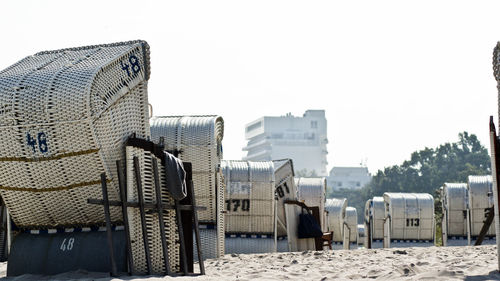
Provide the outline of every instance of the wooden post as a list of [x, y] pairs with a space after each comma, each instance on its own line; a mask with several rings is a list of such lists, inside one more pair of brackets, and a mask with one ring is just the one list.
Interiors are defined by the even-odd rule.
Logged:
[[118, 175], [118, 180], [120, 193], [122, 212], [122, 217], [123, 217], [125, 233], [126, 237], [127, 249], [128, 273], [133, 276], [134, 271], [134, 267], [131, 242], [130, 239], [130, 231], [128, 219], [128, 215], [126, 203], [127, 200], [126, 195], [126, 190], [125, 185], [126, 183], [124, 173], [119, 160], [117, 160], [116, 163]]
[[[0, 198], [0, 225], [1, 223], [0, 231], [4, 232], [3, 238], [0, 245], [4, 248], [4, 252], [3, 256], [0, 257], [0, 261], [6, 261], [7, 259], [7, 252], [8, 254], [7, 245], [7, 228], [8, 218], [6, 214], [6, 207], [1, 197]], [[4, 219], [5, 216], [5, 221]]]
[[343, 226], [343, 249], [347, 250], [350, 249], [350, 238], [351, 230], [348, 224], [344, 221]]
[[[498, 268], [500, 268], [500, 223], [499, 219], [500, 211], [499, 213], [500, 193], [499, 175], [500, 161], [500, 157], [499, 153], [500, 147], [499, 139], [498, 139], [495, 126], [493, 120], [493, 116], [490, 116], [490, 140], [491, 162], [491, 166], [493, 182], [493, 188], [495, 217], [495, 225], [497, 244], [497, 256]], [[495, 52], [497, 49], [495, 47]]]
[[390, 233], [391, 229], [391, 219], [389, 215], [388, 217], [384, 218], [383, 239], [383, 247], [386, 248], [390, 248], [391, 246], [391, 237]]
[[274, 225], [273, 232], [274, 232], [273, 237], [274, 243], [274, 247], [273, 251], [276, 252], [277, 252], [277, 226], [278, 222], [277, 209], [278, 201], [278, 197], [275, 193], [274, 200], [274, 222], [273, 220]]
[[101, 176], [102, 196], [103, 194], [105, 220], [106, 222], [107, 237], [110, 257], [111, 267], [111, 274], [114, 278], [118, 276], [117, 271], [116, 262], [115, 262], [113, 245], [112, 234], [111, 222], [109, 206], [108, 194], [106, 181], [106, 177], [105, 173], [102, 173]]
[[[197, 212], [196, 208], [193, 208], [193, 213], [194, 225], [195, 235], [197, 246], [197, 251], [200, 270], [200, 275], [205, 275], [205, 271], [204, 262], [201, 249], [201, 242], [199, 230], [199, 224]], [[188, 192], [190, 193], [191, 199], [191, 205], [196, 207], [196, 203], [194, 193], [194, 188], [192, 180], [191, 179], [189, 187], [188, 188]]]
[[155, 188], [156, 197], [158, 212], [160, 231], [161, 235], [161, 239], [163, 254], [164, 264], [165, 268], [165, 272], [167, 275], [171, 275], [168, 253], [168, 247], [167, 242], [165, 238], [166, 235], [165, 230], [163, 216], [163, 211], [162, 204], [161, 191], [158, 173], [158, 166], [156, 158], [153, 157], [153, 168]]
[[136, 181], [138, 195], [140, 214], [141, 218], [142, 232], [144, 246], [146, 258], [147, 269], [148, 275], [152, 274], [151, 258], [149, 248], [149, 244], [147, 236], [147, 232], [145, 215], [144, 200], [142, 190], [142, 185], [140, 169], [139, 160], [137, 156], [134, 156], [133, 160], [134, 162], [134, 166]]
[[476, 246], [481, 245], [493, 221], [494, 217], [494, 208], [492, 207], [493, 208], [489, 208], [488, 215], [486, 220], [483, 225], [479, 235], [474, 245]]
[[[192, 204], [190, 205], [194, 207], [189, 211], [189, 223], [194, 224], [194, 229], [195, 237], [197, 248], [197, 253], [200, 271], [200, 275], [205, 275], [205, 272], [203, 256], [201, 248], [201, 242], [199, 228], [199, 223], [198, 219], [196, 203], [194, 191], [194, 186], [192, 178], [192, 164], [189, 162], [183, 162], [186, 173], [187, 195], [185, 199], [187, 204]], [[190, 238], [186, 239], [186, 241], [191, 241], [191, 244], [193, 244], [192, 239], [192, 233], [190, 233]], [[193, 271], [193, 268], [190, 269]]]
[[[442, 246], [447, 246], [447, 241], [448, 233], [446, 220], [447, 216], [447, 211], [443, 206], [442, 211], [443, 209], [442, 215], [441, 230], [442, 228], [441, 234], [442, 242]], [[437, 239], [434, 240], [437, 241]], [[441, 198], [443, 198], [442, 196]]]
[[472, 230], [471, 223], [470, 213], [471, 214], [469, 207], [466, 211], [466, 215], [467, 233], [467, 238], [468, 242], [467, 245], [471, 245], [472, 238], [471, 235], [471, 228]]
[[[193, 228], [193, 214], [194, 208], [190, 208], [181, 210], [181, 216], [184, 233], [184, 238], [186, 249], [186, 254], [188, 266], [188, 273], [194, 273], [194, 254], [193, 256], [194, 251], [193, 246], [194, 248], [193, 232], [188, 230], [192, 228], [194, 232], [196, 226]], [[183, 199], [179, 201], [180, 207], [192, 206], [191, 195], [190, 189], [192, 186], [192, 166], [190, 162], [183, 162], [184, 167], [186, 174], [187, 196]]]
[[[321, 214], [320, 213], [319, 207], [313, 206], [315, 207], [308, 207], [308, 209], [312, 211], [312, 214], [316, 220], [321, 229], [322, 229], [322, 227], [320, 217]], [[315, 245], [315, 250], [318, 251], [324, 250], [323, 249], [323, 244], [322, 237], [316, 237], [315, 239], [314, 237]]]
[[366, 247], [367, 249], [371, 249], [372, 247], [372, 218], [373, 217], [369, 216], [368, 225], [367, 223], [367, 228], [366, 232], [368, 232], [364, 235], [367, 235], [368, 239], [366, 239], [367, 243]]
[[178, 229], [179, 233], [180, 243], [181, 256], [182, 268], [184, 275], [188, 275], [188, 267], [186, 249], [184, 233], [182, 223], [181, 209], [179, 208], [179, 204], [178, 200], [175, 200], [175, 207], [177, 222]]

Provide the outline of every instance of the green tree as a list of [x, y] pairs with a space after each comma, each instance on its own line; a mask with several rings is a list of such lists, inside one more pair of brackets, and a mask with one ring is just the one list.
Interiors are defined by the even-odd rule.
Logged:
[[490, 164], [490, 158], [486, 149], [479, 141], [475, 135], [464, 132], [458, 134], [459, 140], [454, 143], [446, 143], [441, 145], [434, 149], [426, 147], [425, 149], [418, 151], [412, 153], [410, 159], [405, 161], [400, 165], [391, 166], [378, 171], [373, 177], [371, 181], [368, 185], [357, 191], [345, 190], [330, 190], [329, 197], [343, 197], [348, 198], [348, 204], [358, 209], [358, 221], [363, 222], [364, 203], [370, 198], [374, 196], [382, 196], [384, 192], [406, 192], [429, 193], [435, 197], [435, 203], [437, 218], [441, 217], [440, 209], [441, 211], [440, 196], [438, 190], [445, 182], [466, 182], [469, 175], [483, 175], [491, 173]]
[[445, 182], [466, 182], [468, 175], [482, 175], [491, 173], [490, 164], [490, 158], [486, 149], [479, 141], [475, 135], [464, 132], [459, 134], [459, 141], [455, 143], [446, 143], [434, 149], [428, 148], [412, 153], [410, 160], [404, 161], [402, 165], [397, 165], [385, 168], [383, 171], [379, 170], [370, 183], [369, 188], [371, 192], [375, 197], [388, 191], [397, 192], [423, 192], [431, 194]]

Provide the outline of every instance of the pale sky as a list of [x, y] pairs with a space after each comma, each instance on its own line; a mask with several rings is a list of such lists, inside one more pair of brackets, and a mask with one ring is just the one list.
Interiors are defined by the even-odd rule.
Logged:
[[0, 69], [4, 69], [22, 58], [40, 51], [137, 39], [147, 40], [151, 47], [152, 74], [149, 83], [149, 100], [156, 115], [219, 114], [225, 119], [224, 159], [242, 159], [244, 143], [244, 125], [260, 117], [284, 115], [288, 112], [300, 116], [308, 109], [325, 109], [328, 122], [328, 170], [333, 166], [356, 166], [366, 158], [370, 172], [403, 162], [413, 151], [457, 140], [459, 132], [466, 131], [476, 134], [485, 147], [489, 147], [488, 132], [489, 117], [498, 113], [496, 84], [492, 72], [492, 51], [500, 36], [500, 1], [262, 1], [0, 1], [1, 25]]

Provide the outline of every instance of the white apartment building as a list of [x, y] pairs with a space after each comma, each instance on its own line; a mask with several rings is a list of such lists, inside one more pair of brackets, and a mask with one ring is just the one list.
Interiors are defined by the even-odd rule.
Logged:
[[305, 169], [309, 173], [314, 172], [318, 176], [327, 176], [326, 166], [327, 162], [326, 157], [328, 152], [326, 146], [328, 142], [327, 137], [327, 123], [324, 110], [307, 110], [302, 117], [298, 117], [294, 116], [289, 113], [284, 116], [274, 117], [268, 116], [262, 117], [250, 123], [245, 126], [245, 137], [248, 142], [246, 147], [242, 149], [248, 153], [242, 160], [257, 161], [268, 161], [277, 159], [292, 158], [295, 172], [301, 171]]
[[361, 189], [365, 185], [370, 182], [372, 177], [369, 172], [367, 167], [333, 167], [330, 171], [329, 175], [327, 178], [327, 186], [333, 190], [337, 190], [342, 188], [349, 189]]

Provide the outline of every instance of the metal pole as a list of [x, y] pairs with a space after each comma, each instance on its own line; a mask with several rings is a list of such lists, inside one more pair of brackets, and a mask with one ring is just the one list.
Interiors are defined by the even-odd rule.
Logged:
[[106, 224], [107, 236], [109, 250], [111, 265], [111, 275], [114, 277], [118, 276], [114, 254], [113, 246], [112, 233], [110, 213], [109, 206], [108, 194], [106, 181], [106, 177], [105, 173], [101, 173], [101, 182], [102, 190], [104, 205], [104, 211]]

